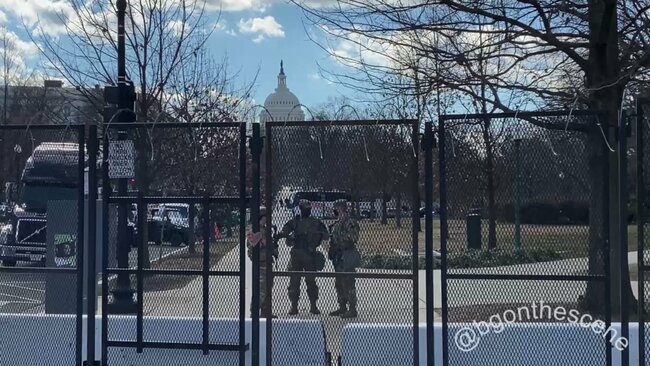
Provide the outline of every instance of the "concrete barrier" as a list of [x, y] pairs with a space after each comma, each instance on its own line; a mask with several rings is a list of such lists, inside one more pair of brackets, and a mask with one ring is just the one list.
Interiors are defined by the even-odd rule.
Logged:
[[[71, 366], [75, 365], [75, 332], [76, 320], [74, 315], [45, 315], [1, 314], [0, 319], [0, 365], [40, 366], [44, 365]], [[315, 320], [275, 320], [273, 324], [273, 366], [307, 365], [322, 366], [326, 364], [327, 353], [322, 322]], [[192, 365], [238, 366], [238, 352], [211, 351], [209, 355], [203, 355], [200, 350], [180, 350], [146, 349], [141, 353], [137, 353], [135, 348], [110, 347], [107, 355], [110, 366], [180, 365], [187, 364], [190, 359]], [[200, 318], [163, 318], [145, 317], [143, 327], [145, 341], [158, 342], [174, 342], [201, 343], [202, 325]], [[237, 343], [239, 326], [237, 319], [210, 319], [210, 343]], [[135, 341], [136, 333], [135, 316], [115, 316], [110, 319], [108, 325], [110, 340]], [[260, 319], [261, 362], [265, 362], [266, 336], [265, 320]], [[101, 350], [101, 322], [98, 316], [96, 322], [96, 359], [100, 360]], [[245, 325], [246, 343], [251, 344], [251, 322], [248, 318]], [[246, 354], [246, 366], [251, 364], [250, 347]], [[82, 350], [82, 359], [86, 360], [85, 346]], [[86, 339], [85, 325], [81, 338]]]
[[[474, 325], [453, 323], [449, 327], [449, 355], [450, 365], [476, 366], [493, 365], [522, 366], [535, 366], [560, 365], [583, 366], [604, 365], [605, 355], [605, 342], [602, 334], [596, 334], [592, 329], [564, 323], [526, 323], [506, 325], [503, 331], [499, 333], [490, 332], [481, 337], [476, 347], [468, 351], [461, 351], [454, 341], [455, 334], [464, 327]], [[345, 326], [342, 333], [341, 358], [342, 366], [388, 366], [413, 364], [412, 348], [413, 330], [411, 325], [387, 324], [356, 324], [352, 323]], [[638, 352], [638, 323], [630, 323], [629, 347], [630, 365], [639, 365]], [[442, 365], [442, 324], [435, 324], [434, 340], [435, 344], [434, 354], [428, 357], [435, 357], [435, 365]], [[419, 365], [426, 365], [427, 358], [426, 347], [426, 324], [419, 324]], [[612, 347], [613, 366], [621, 366], [621, 352]], [[611, 328], [620, 336], [620, 324], [614, 323]], [[646, 325], [646, 334], [650, 337], [650, 325]], [[649, 360], [645, 366], [650, 366]]]
[[[496, 365], [519, 366], [556, 365], [589, 366], [603, 364], [605, 348], [603, 337], [589, 329], [562, 323], [526, 323], [506, 325], [502, 332], [485, 334], [474, 349], [468, 352], [461, 351], [454, 342], [454, 336], [459, 329], [469, 325], [452, 323], [449, 328], [449, 352], [454, 365], [473, 366]], [[0, 314], [0, 365], [40, 366], [44, 365], [73, 366], [75, 361], [75, 330], [76, 320], [73, 315], [50, 315]], [[412, 364], [412, 329], [411, 325], [387, 324], [351, 324], [344, 326], [341, 340], [342, 364], [358, 366], [391, 366]], [[326, 364], [326, 347], [322, 322], [316, 320], [276, 320], [273, 324], [273, 366], [321, 366]], [[134, 348], [114, 348], [109, 351], [110, 366], [179, 365], [184, 364], [233, 366], [238, 364], [237, 352], [213, 351], [205, 357], [200, 350], [170, 350], [148, 349], [139, 355]], [[201, 320], [197, 318], [160, 318], [146, 317], [144, 323], [145, 341], [201, 342]], [[211, 342], [236, 343], [239, 324], [236, 319], [210, 319]], [[111, 339], [135, 341], [135, 316], [112, 317], [109, 323], [109, 335]], [[638, 365], [638, 325], [631, 322], [629, 342], [630, 365]], [[426, 326], [419, 324], [419, 365], [426, 365]], [[436, 323], [434, 357], [437, 365], [442, 365], [441, 325]], [[96, 318], [96, 356], [100, 356], [101, 322]], [[261, 319], [261, 360], [265, 362], [265, 322]], [[613, 366], [621, 366], [619, 351], [613, 347]], [[245, 325], [246, 342], [250, 344], [251, 322], [248, 318]], [[612, 328], [620, 334], [620, 324], [613, 324]], [[250, 349], [246, 356], [246, 364], [250, 366]], [[650, 326], [646, 326], [646, 334], [650, 335]], [[81, 356], [86, 360], [84, 348]], [[84, 329], [81, 337], [86, 338]]]

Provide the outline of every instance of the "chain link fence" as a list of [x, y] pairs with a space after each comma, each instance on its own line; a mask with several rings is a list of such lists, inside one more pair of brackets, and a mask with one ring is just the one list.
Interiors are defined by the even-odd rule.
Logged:
[[[450, 365], [473, 363], [490, 355], [489, 360], [507, 359], [512, 346], [524, 345], [529, 330], [524, 327], [507, 328], [502, 336], [495, 334], [488, 335], [475, 324], [488, 324], [488, 332], [501, 333], [502, 329], [494, 330], [495, 320], [520, 308], [542, 303], [558, 308], [588, 313], [609, 325], [609, 263], [607, 239], [607, 165], [605, 132], [599, 127], [598, 116], [592, 113], [567, 111], [559, 113], [526, 113], [441, 116], [440, 147], [441, 184], [445, 201], [439, 229], [442, 245], [443, 341], [445, 345], [445, 361]], [[589, 345], [567, 353], [555, 352], [544, 356], [552, 364], [569, 364], [572, 357], [594, 356], [595, 364], [607, 364], [606, 350], [610, 347], [604, 342], [594, 342], [593, 334], [584, 333], [579, 344]], [[519, 314], [518, 323], [537, 323], [558, 337], [567, 337], [574, 329], [556, 326], [563, 320]], [[449, 323], [470, 324], [470, 338], [464, 334], [466, 328], [450, 328]], [[481, 344], [481, 335], [494, 338]]]
[[[6, 126], [0, 126], [0, 175], [3, 186], [3, 199], [0, 203], [0, 312], [3, 326], [0, 338], [0, 353], [3, 359], [12, 360], [12, 364], [35, 364], [49, 361], [64, 365], [81, 365], [81, 337], [84, 290], [81, 279], [84, 262], [84, 187], [82, 183], [85, 165], [84, 130], [77, 126]], [[34, 338], [49, 342], [48, 351], [28, 348]]]
[[[267, 281], [267, 293], [271, 295], [272, 313], [281, 319], [315, 320], [322, 324], [325, 341], [325, 351], [333, 361], [346, 365], [359, 365], [374, 361], [362, 359], [363, 352], [342, 352], [342, 350], [369, 347], [369, 354], [390, 356], [397, 364], [413, 364], [417, 357], [417, 330], [420, 307], [417, 282], [420, 247], [420, 205], [418, 179], [418, 125], [416, 121], [353, 122], [335, 121], [331, 122], [266, 123], [266, 150], [262, 158], [265, 163], [265, 200], [272, 213], [272, 227], [285, 238], [278, 241], [277, 255], [271, 273], [273, 281]], [[336, 254], [336, 223], [341, 210], [346, 210], [358, 225], [358, 240], [355, 245], [360, 256], [344, 269]], [[405, 332], [389, 342], [367, 338], [378, 323], [393, 328], [405, 327]], [[311, 217], [321, 223], [325, 234], [316, 234], [301, 216], [300, 203], [306, 200], [311, 204]], [[294, 351], [279, 344], [272, 349], [273, 360]], [[347, 209], [334, 206], [337, 200], [346, 201]], [[325, 259], [324, 267], [319, 269], [318, 256]], [[295, 363], [306, 361], [296, 354]], [[273, 328], [268, 327], [269, 334], [275, 334]], [[401, 350], [390, 355], [391, 350]]]
[[252, 178], [248, 173], [250, 158], [246, 146], [246, 129], [243, 123], [173, 124], [136, 123], [130, 124], [113, 124], [105, 130], [103, 149], [103, 187], [105, 226], [104, 251], [102, 301], [105, 345], [103, 359], [110, 360], [121, 356], [124, 347], [135, 348], [138, 361], [178, 363], [177, 357], [163, 358], [155, 349], [197, 349], [204, 353], [217, 352], [227, 364], [243, 363], [245, 352], [245, 233], [247, 198], [247, 188]]

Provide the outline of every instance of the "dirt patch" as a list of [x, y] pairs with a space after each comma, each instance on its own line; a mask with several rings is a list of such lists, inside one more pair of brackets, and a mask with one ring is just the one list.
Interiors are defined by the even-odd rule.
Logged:
[[[195, 253], [190, 253], [188, 247], [187, 249], [171, 255], [159, 261], [152, 263], [151, 269], [168, 270], [194, 270], [198, 271], [202, 270], [203, 264], [203, 244], [197, 244]], [[185, 275], [181, 276], [171, 275], [146, 275], [144, 278], [144, 292], [164, 291], [182, 288], [199, 276], [193, 275]], [[229, 252], [239, 244], [237, 238], [229, 238], [210, 243], [209, 262], [211, 266], [215, 265]]]

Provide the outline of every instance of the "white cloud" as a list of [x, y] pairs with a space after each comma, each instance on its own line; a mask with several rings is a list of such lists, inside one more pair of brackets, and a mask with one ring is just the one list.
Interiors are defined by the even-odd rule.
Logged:
[[[274, 4], [286, 4], [286, 0], [207, 0], [207, 8], [210, 10], [219, 10], [229, 12], [254, 11], [265, 12]], [[337, 0], [302, 0], [300, 3], [311, 7], [318, 8], [324, 7], [328, 5], [333, 5], [337, 4]]]
[[267, 8], [274, 0], [207, 0], [206, 5], [209, 10], [219, 10], [229, 12], [233, 12], [253, 10], [264, 12]]
[[60, 34], [65, 32], [65, 25], [70, 17], [75, 13], [69, 1], [63, 0], [0, 0], [0, 9], [10, 14], [21, 21], [25, 22], [27, 26], [42, 28], [43, 32], [52, 35]]
[[266, 37], [277, 38], [283, 38], [285, 35], [282, 25], [277, 22], [273, 16], [267, 16], [263, 18], [250, 18], [246, 20], [241, 19], [238, 26], [239, 30], [242, 34], [253, 34], [257, 36], [252, 40], [255, 42], [262, 42]]
[[4, 43], [5, 36], [9, 51], [17, 55], [17, 57], [32, 57], [37, 55], [39, 51], [38, 47], [32, 42], [21, 39], [16, 33], [10, 30], [4, 29], [0, 29], [0, 48], [1, 50]]

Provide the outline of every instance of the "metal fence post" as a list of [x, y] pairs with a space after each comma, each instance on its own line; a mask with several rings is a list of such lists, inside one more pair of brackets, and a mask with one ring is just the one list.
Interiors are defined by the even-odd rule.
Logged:
[[95, 327], [97, 272], [96, 269], [96, 214], [97, 192], [97, 151], [98, 153], [97, 128], [96, 124], [89, 126], [88, 147], [88, 153], [89, 157], [88, 164], [88, 252], [87, 301], [87, 365], [95, 365]]
[[426, 269], [425, 273], [426, 277], [426, 340], [427, 366], [435, 366], [434, 321], [434, 287], [433, 264], [433, 160], [433, 144], [434, 140], [432, 123], [428, 121], [425, 125], [425, 133], [423, 147], [425, 151], [425, 165], [424, 169], [425, 179], [425, 251]]
[[239, 347], [239, 362], [241, 366], [245, 364], [246, 351], [244, 347], [246, 335], [245, 332], [245, 318], [246, 274], [246, 249], [245, 245], [246, 241], [246, 225], [245, 221], [246, 213], [247, 162], [246, 139], [246, 123], [240, 124], [239, 164], [239, 219], [239, 273]]
[[210, 244], [211, 235], [210, 230], [210, 202], [209, 198], [206, 194], [203, 198], [203, 251], [202, 274], [202, 304], [203, 308], [202, 317], [202, 350], [204, 355], [209, 354], [209, 276]]
[[108, 172], [108, 162], [109, 130], [105, 125], [102, 129], [102, 186], [102, 259], [101, 257], [102, 284], [101, 331], [101, 335], [102, 365], [106, 365], [107, 361], [108, 339], [108, 290], [109, 292], [108, 281], [109, 277], [107, 271], [109, 264], [108, 258], [109, 252], [109, 210], [110, 208], [109, 201], [111, 193], [111, 187]]
[[645, 143], [644, 136], [646, 126], [644, 125], [645, 119], [642, 99], [636, 99], [636, 143], [637, 191], [637, 214], [636, 214], [638, 238], [637, 255], [638, 279], [638, 301], [639, 310], [638, 314], [639, 360], [639, 364], [645, 365], [645, 261], [645, 239], [644, 230], [646, 218], [646, 213], [645, 204], [646, 198], [644, 164], [645, 157], [644, 148]]
[[420, 205], [419, 182], [419, 150], [420, 122], [418, 120], [413, 123], [412, 130], [413, 135], [412, 137], [413, 149], [412, 170], [411, 175], [413, 191], [412, 202], [412, 218], [413, 222], [412, 231], [412, 252], [413, 279], [412, 283], [413, 309], [413, 365], [419, 365], [419, 292], [419, 236], [420, 218], [419, 209]]
[[[260, 348], [260, 300], [259, 296], [260, 290], [260, 269], [259, 254], [260, 256], [259, 246], [254, 246], [252, 252], [252, 297], [251, 301], [252, 335], [251, 343], [252, 353], [252, 366], [259, 366]], [[261, 151], [260, 130], [260, 125], [257, 123], [253, 123], [253, 133], [250, 145], [252, 156], [252, 172], [253, 176], [252, 183], [252, 199], [250, 207], [250, 219], [253, 232], [259, 232], [260, 228], [259, 222], [260, 196], [260, 155]]]
[[448, 309], [447, 302], [448, 298], [447, 293], [447, 208], [446, 173], [446, 153], [445, 119], [441, 116], [439, 120], [439, 168], [440, 190], [440, 221], [441, 269], [440, 271], [441, 275], [442, 329], [442, 354], [443, 366], [448, 366]]
[[[267, 218], [268, 222], [265, 234], [267, 243], [272, 243], [272, 232], [271, 232], [273, 212], [272, 195], [272, 166], [271, 162], [272, 156], [272, 131], [271, 124], [266, 123], [265, 127], [266, 131], [265, 160], [265, 171], [266, 175], [265, 186], [265, 202], [267, 206], [268, 214]], [[273, 352], [272, 342], [273, 338], [272, 333], [272, 283], [274, 283], [272, 262], [272, 251], [266, 250], [266, 300], [266, 320], [265, 324], [266, 328], [266, 366], [272, 366], [272, 350]]]
[[85, 168], [85, 130], [83, 126], [78, 129], [78, 141], [79, 145], [78, 158], [78, 187], [77, 206], [77, 229], [76, 261], [77, 265], [76, 292], [77, 299], [76, 306], [76, 330], [77, 334], [76, 341], [76, 366], [82, 366], [82, 357], [83, 340], [82, 336], [83, 330], [83, 315], [84, 311], [83, 294], [84, 263], [83, 259], [84, 255], [84, 247], [83, 242], [85, 225], [84, 221], [85, 195], [85, 186], [84, 182]]
[[145, 243], [144, 233], [146, 222], [146, 204], [143, 198], [142, 192], [138, 190], [137, 197], [137, 228], [138, 232], [137, 239], [138, 250], [136, 282], [137, 298], [136, 340], [137, 344], [136, 353], [143, 353], [143, 306], [143, 279], [144, 255], [144, 251], [148, 249], [148, 243]]
[[[627, 113], [623, 110], [621, 112], [618, 129], [618, 140], [619, 169], [618, 173], [619, 179], [619, 217], [620, 227], [619, 231], [620, 249], [620, 265], [621, 291], [620, 295], [621, 317], [621, 325], [622, 337], [629, 340], [629, 315], [626, 310], [629, 305], [623, 289], [628, 288], [630, 281], [628, 263], [627, 259], [628, 254], [627, 231], [627, 203], [628, 199], [627, 178], [627, 136], [626, 132], [627, 118]], [[622, 353], [622, 365], [629, 365], [629, 350], [626, 346]]]

